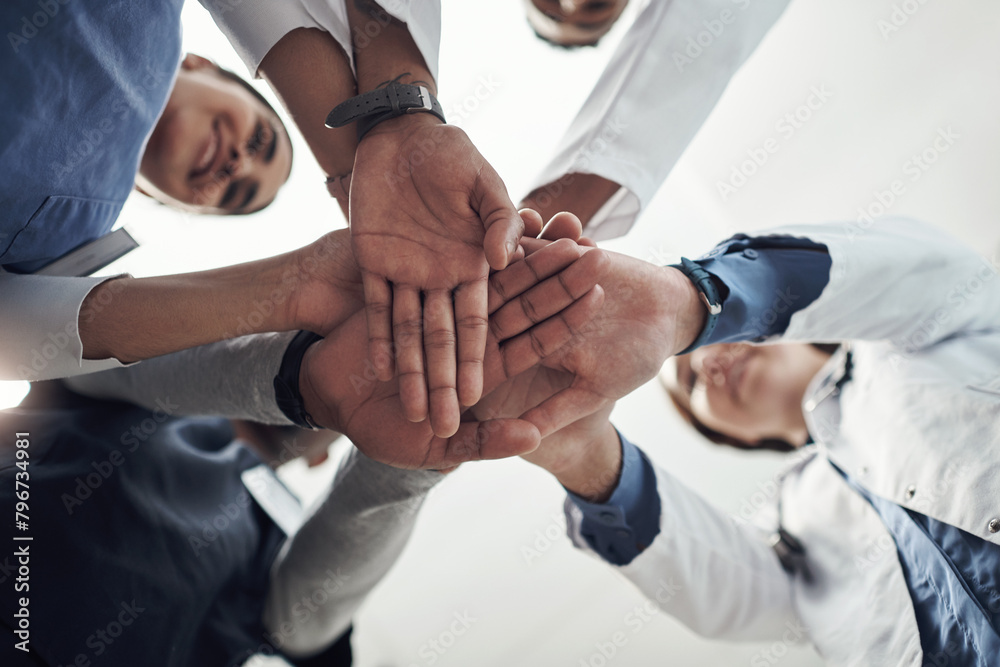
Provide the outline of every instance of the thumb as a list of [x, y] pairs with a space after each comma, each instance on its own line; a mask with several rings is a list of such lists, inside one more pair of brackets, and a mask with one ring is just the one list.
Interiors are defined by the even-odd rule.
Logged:
[[482, 222], [485, 230], [484, 249], [489, 266], [495, 270], [501, 270], [506, 267], [516, 253], [519, 241], [524, 233], [526, 225], [510, 198], [503, 182], [492, 166], [485, 162], [478, 175], [472, 194], [472, 205]]

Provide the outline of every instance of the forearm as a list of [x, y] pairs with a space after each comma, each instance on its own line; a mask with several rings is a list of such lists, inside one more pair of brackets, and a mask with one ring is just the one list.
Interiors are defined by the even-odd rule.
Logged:
[[360, 93], [368, 92], [392, 80], [398, 80], [404, 83], [414, 83], [419, 82], [436, 95], [436, 84], [420, 50], [414, 41], [406, 25], [391, 15], [372, 0], [346, 0], [350, 27], [355, 50], [356, 77]]
[[592, 218], [615, 194], [621, 188], [618, 183], [598, 175], [574, 172], [566, 174], [555, 181], [539, 187], [534, 190], [522, 200], [520, 207], [533, 209], [539, 212], [543, 220], [548, 220], [561, 211], [570, 211], [578, 216], [585, 228]]
[[356, 80], [347, 56], [333, 37], [328, 33], [319, 30], [300, 28], [285, 35], [267, 54], [260, 64], [259, 72], [276, 93], [300, 130], [326, 177], [337, 177], [352, 171], [357, 143], [354, 127], [334, 129], [325, 127], [325, 119], [330, 110], [339, 103], [357, 94]]
[[252, 335], [190, 349], [151, 359], [129, 367], [74, 377], [66, 381], [66, 385], [78, 393], [99, 398], [126, 401], [154, 410], [161, 410], [172, 416], [219, 416], [270, 424], [291, 424], [276, 404], [273, 382], [293, 332]]
[[100, 359], [112, 357], [124, 362], [137, 361], [246, 334], [302, 328], [291, 310], [291, 301], [298, 276], [291, 267], [292, 254], [218, 269], [186, 274], [135, 279], [126, 277], [102, 283], [87, 296], [80, 311], [79, 324], [84, 359]]
[[[401, 470], [375, 462], [353, 449], [342, 465], [326, 498], [317, 506], [297, 533], [291, 537], [275, 563], [265, 609], [265, 625], [281, 642], [280, 648], [293, 656], [308, 655], [321, 649], [347, 628], [354, 613], [374, 586], [381, 580], [398, 558], [410, 536], [419, 510], [428, 491], [444, 477], [439, 472]], [[326, 602], [317, 607], [311, 603], [319, 589], [326, 591]]]

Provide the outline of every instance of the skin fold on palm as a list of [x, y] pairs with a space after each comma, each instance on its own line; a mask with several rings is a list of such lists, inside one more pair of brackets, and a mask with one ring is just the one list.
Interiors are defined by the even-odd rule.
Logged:
[[406, 416], [416, 422], [429, 416], [434, 433], [447, 437], [458, 429], [460, 405], [473, 405], [483, 393], [483, 355], [486, 348], [489, 269], [502, 270], [515, 253], [524, 226], [500, 178], [459, 128], [442, 125], [427, 113], [379, 124], [358, 146], [351, 188], [350, 213], [353, 249], [362, 272], [372, 359], [378, 378], [388, 380], [397, 371], [402, 381], [402, 398]]
[[[372, 458], [398, 467], [444, 469], [466, 461], [526, 454], [537, 446], [541, 437], [533, 425], [513, 418], [464, 423], [451, 437], [438, 437], [427, 422], [412, 422], [405, 417], [399, 380], [380, 381], [365, 354], [368, 338], [364, 313], [359, 312], [308, 350], [302, 364], [300, 387], [307, 410], [318, 424], [345, 433], [359, 449]], [[571, 241], [559, 241], [514, 264], [491, 277], [487, 298], [490, 319], [484, 368], [485, 385], [491, 389], [534, 366], [574, 339], [603, 303], [603, 291], [597, 284], [599, 256], [591, 257]]]

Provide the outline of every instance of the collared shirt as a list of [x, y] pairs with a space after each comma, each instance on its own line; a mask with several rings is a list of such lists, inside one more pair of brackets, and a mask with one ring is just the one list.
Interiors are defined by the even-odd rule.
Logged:
[[0, 107], [0, 162], [3, 172], [0, 187], [0, 264], [8, 271], [31, 272], [85, 242], [91, 241], [110, 230], [132, 189], [144, 147], [169, 96], [181, 57], [180, 22], [181, 0], [113, 0], [94, 2], [18, 0], [0, 4], [0, 25], [5, 26], [7, 44], [0, 51], [0, 67], [4, 74], [4, 102]]
[[[950, 664], [987, 665], [982, 656], [1000, 655], [1000, 587], [1000, 548], [941, 521], [937, 521], [870, 493], [847, 477], [852, 487], [872, 504], [894, 539], [912, 601], [925, 657], [946, 656]], [[745, 340], [758, 340], [784, 332], [793, 313], [816, 301], [827, 284], [831, 263], [823, 245], [792, 237], [736, 235], [698, 260], [723, 286], [723, 313], [707, 344]], [[570, 493], [570, 498], [584, 514], [579, 531], [593, 549], [612, 564], [630, 564], [659, 533], [660, 500], [651, 463], [636, 447], [621, 437], [623, 464], [619, 484], [606, 504], [587, 503]], [[775, 305], [780, 302], [788, 306], [779, 313]]]

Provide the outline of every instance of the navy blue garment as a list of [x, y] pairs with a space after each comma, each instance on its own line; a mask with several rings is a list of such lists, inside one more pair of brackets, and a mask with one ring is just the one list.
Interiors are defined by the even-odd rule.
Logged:
[[908, 509], [869, 492], [836, 466], [834, 466], [853, 488], [873, 506], [894, 539], [903, 572], [913, 603], [925, 664], [994, 667], [1000, 659], [1000, 547], [957, 528]]
[[[784, 333], [792, 315], [817, 299], [828, 282], [831, 260], [825, 246], [806, 239], [787, 236], [750, 237], [738, 233], [696, 261], [714, 276], [722, 299], [723, 309], [715, 329], [705, 344], [754, 340]], [[580, 531], [592, 548], [610, 562], [621, 565], [629, 563], [659, 534], [660, 504], [653, 471], [648, 459], [633, 445], [622, 438], [623, 466], [618, 486], [608, 503], [594, 505], [570, 493], [571, 498], [584, 513]]]
[[582, 511], [584, 519], [581, 525], [581, 533], [591, 546], [607, 561], [619, 565], [626, 565], [647, 547], [659, 533], [660, 499], [657, 491], [655, 473], [644, 453], [618, 433], [622, 451], [622, 469], [617, 487], [606, 503], [591, 503], [572, 493], [567, 494]]
[[0, 69], [3, 73], [0, 119], [0, 265], [9, 270], [29, 272], [110, 230], [132, 188], [144, 147], [167, 101], [181, 58], [180, 15], [183, 0], [6, 0], [0, 4], [0, 25], [4, 26], [5, 42], [0, 50]]
[[[286, 536], [250, 496], [239, 477], [242, 471], [260, 464], [255, 454], [233, 439], [232, 428], [225, 419], [172, 419], [169, 397], [153, 412], [130, 405], [75, 397], [59, 407], [23, 407], [0, 413], [0, 504], [6, 546], [0, 560], [8, 579], [3, 588], [12, 587], [8, 558], [20, 544], [29, 546], [30, 589], [22, 594], [30, 598], [30, 646], [48, 666], [77, 664], [174, 667], [219, 667], [241, 664], [249, 653], [272, 652], [261, 618], [272, 563]], [[13, 434], [29, 432], [29, 529], [20, 531], [13, 522], [18, 468]], [[7, 590], [0, 598], [0, 633], [5, 645], [0, 656], [10, 656], [18, 598]], [[31, 542], [13, 542], [15, 536], [31, 536]], [[17, 651], [19, 665], [28, 656]]]
[[784, 333], [792, 315], [815, 301], [827, 285], [832, 261], [825, 246], [807, 239], [777, 235], [754, 237], [738, 234], [720, 244], [696, 262], [716, 278], [723, 306], [717, 325], [705, 345], [727, 342], [755, 341]]

